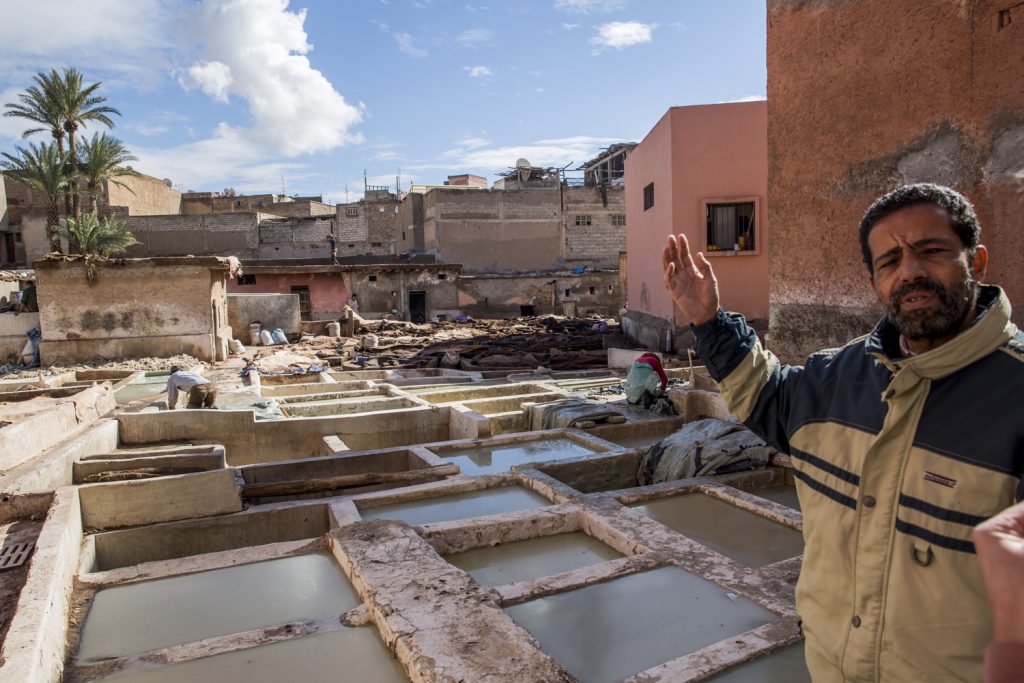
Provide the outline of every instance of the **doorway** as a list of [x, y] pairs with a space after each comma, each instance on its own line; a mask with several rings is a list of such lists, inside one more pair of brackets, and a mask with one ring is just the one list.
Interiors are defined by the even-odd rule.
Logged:
[[292, 294], [297, 294], [299, 298], [300, 320], [311, 320], [311, 306], [310, 291], [308, 286], [292, 286], [290, 289]]
[[426, 303], [426, 291], [409, 291], [409, 309], [411, 322], [416, 323], [425, 323], [427, 310]]

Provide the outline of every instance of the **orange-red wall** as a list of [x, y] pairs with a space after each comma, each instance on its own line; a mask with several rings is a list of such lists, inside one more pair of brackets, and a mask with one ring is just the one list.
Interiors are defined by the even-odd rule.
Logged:
[[312, 319], [317, 319], [318, 315], [331, 314], [335, 317], [339, 316], [349, 298], [349, 292], [340, 274], [336, 273], [274, 274], [262, 274], [256, 273], [256, 285], [239, 285], [235, 279], [229, 279], [228, 293], [279, 293], [290, 294], [292, 286], [309, 286]]
[[858, 244], [857, 226], [866, 209], [877, 196], [903, 183], [929, 181], [953, 186], [973, 200], [982, 224], [981, 240], [990, 250], [989, 281], [1004, 286], [1016, 308], [1014, 322], [1024, 324], [1024, 40], [1024, 6], [1017, 0], [980, 0], [969, 2], [922, 0], [845, 0], [841, 2], [769, 0], [767, 36], [770, 190], [773, 239], [771, 258], [771, 340], [773, 349], [788, 360], [798, 360], [818, 348], [836, 345], [867, 332], [880, 316], [876, 296], [868, 284]]

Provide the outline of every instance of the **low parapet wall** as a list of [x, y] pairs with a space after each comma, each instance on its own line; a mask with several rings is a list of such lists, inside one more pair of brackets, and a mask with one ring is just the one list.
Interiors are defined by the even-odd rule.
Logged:
[[447, 440], [449, 436], [450, 409], [446, 407], [424, 407], [405, 410], [345, 415], [256, 421], [254, 411], [205, 410], [185, 411], [166, 411], [118, 415], [122, 447], [137, 444], [209, 440], [224, 445], [228, 465], [232, 466], [320, 456], [331, 454], [322, 437], [337, 435], [352, 450], [365, 450]]
[[213, 334], [198, 334], [196, 335], [176, 335], [97, 339], [59, 340], [43, 340], [40, 345], [40, 355], [44, 364], [83, 362], [99, 358], [116, 360], [125, 358], [164, 357], [186, 354], [208, 362], [216, 361], [217, 344]]
[[4, 473], [33, 458], [59, 443], [75, 432], [115, 409], [116, 403], [110, 384], [105, 384], [84, 389], [70, 397], [58, 399], [53, 405], [5, 426], [0, 426], [0, 473]]

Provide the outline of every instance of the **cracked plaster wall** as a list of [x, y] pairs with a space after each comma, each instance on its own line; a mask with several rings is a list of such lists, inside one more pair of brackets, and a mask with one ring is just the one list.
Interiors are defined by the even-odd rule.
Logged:
[[922, 0], [768, 0], [768, 56], [769, 222], [773, 227], [770, 270], [771, 346], [784, 360], [795, 361], [812, 352], [867, 332], [880, 313], [860, 258], [856, 229], [863, 212], [877, 196], [902, 183], [928, 181], [951, 185], [972, 199], [982, 223], [982, 242], [989, 247], [991, 259], [988, 281], [1003, 286], [1016, 307], [1014, 322], [1024, 325], [1024, 271], [1018, 266], [1024, 245], [1024, 89], [1009, 86], [1024, 79], [1024, 11], [1004, 21], [1016, 2], [991, 0], [935, 3]]

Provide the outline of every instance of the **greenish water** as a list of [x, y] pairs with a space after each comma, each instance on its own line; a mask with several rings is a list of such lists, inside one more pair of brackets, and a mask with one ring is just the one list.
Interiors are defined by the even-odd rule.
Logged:
[[505, 608], [506, 612], [537, 639], [543, 649], [560, 661], [573, 676], [585, 683], [617, 683], [632, 675], [775, 620], [771, 612], [742, 597], [728, 595], [725, 589], [677, 567], [664, 567]]
[[811, 678], [806, 666], [803, 642], [780, 650], [733, 668], [712, 679], [716, 683], [811, 683]]
[[313, 683], [398, 683], [408, 681], [401, 666], [383, 644], [372, 627], [349, 628], [288, 640], [260, 647], [221, 654], [150, 670], [123, 674], [103, 680], [112, 683]]
[[544, 577], [622, 557], [616, 550], [583, 533], [577, 532], [537, 538], [476, 549], [445, 557], [447, 561], [465, 571], [483, 585], [494, 586]]
[[112, 587], [97, 591], [85, 620], [78, 655], [79, 661], [91, 661], [140, 653], [169, 646], [293, 621], [338, 616], [359, 604], [360, 600], [335, 562], [328, 555], [312, 554], [291, 557]]
[[552, 504], [549, 500], [518, 485], [496, 488], [412, 501], [376, 507], [359, 508], [362, 519], [391, 519], [400, 520], [413, 525], [418, 525], [483, 516], [534, 508]]
[[757, 567], [801, 555], [803, 551], [803, 538], [801, 532], [704, 494], [685, 494], [651, 501], [631, 507], [672, 529], [720, 553], [749, 566]]
[[509, 471], [512, 466], [530, 462], [541, 462], [590, 455], [596, 452], [569, 439], [560, 439], [538, 440], [509, 444], [471, 448], [458, 451], [446, 451], [437, 455], [458, 465], [462, 474], [472, 475], [489, 474]]

